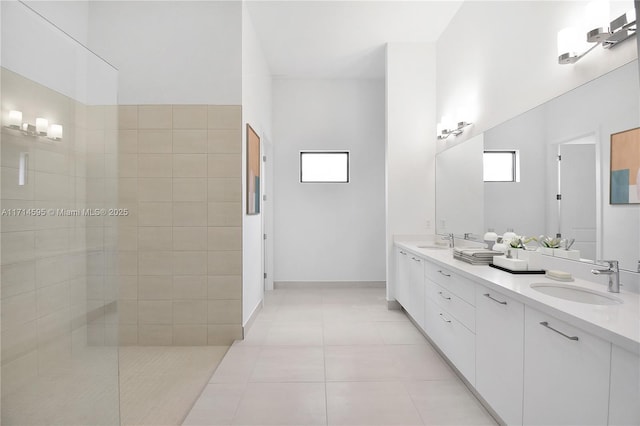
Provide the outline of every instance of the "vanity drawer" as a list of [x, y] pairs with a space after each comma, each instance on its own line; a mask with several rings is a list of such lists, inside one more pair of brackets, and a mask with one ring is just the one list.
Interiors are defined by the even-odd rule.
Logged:
[[439, 306], [433, 301], [429, 297], [425, 297], [425, 331], [438, 347], [472, 385], [475, 385], [475, 335], [447, 311]]
[[471, 331], [475, 333], [475, 307], [445, 288], [438, 285], [428, 279], [425, 280], [426, 286], [426, 295], [432, 299], [436, 304], [449, 313], [458, 320]]
[[429, 262], [425, 262], [425, 277], [462, 299], [473, 306], [475, 305], [475, 284], [448, 269]]

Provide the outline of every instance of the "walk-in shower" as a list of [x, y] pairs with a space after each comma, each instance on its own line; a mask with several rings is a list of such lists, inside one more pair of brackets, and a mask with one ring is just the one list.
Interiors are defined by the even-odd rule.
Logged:
[[45, 424], [120, 424], [119, 411], [116, 226], [118, 218], [117, 186], [117, 70], [21, 2], [1, 2], [1, 87], [2, 121], [0, 158], [1, 294], [2, 424], [40, 425]]

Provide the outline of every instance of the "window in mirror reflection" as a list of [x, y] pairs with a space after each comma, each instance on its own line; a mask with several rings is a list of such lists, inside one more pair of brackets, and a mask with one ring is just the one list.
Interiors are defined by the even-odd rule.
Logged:
[[483, 174], [485, 182], [520, 182], [519, 171], [519, 154], [518, 150], [493, 150], [489, 151], [485, 150], [483, 154]]
[[349, 151], [300, 151], [300, 183], [349, 183]]

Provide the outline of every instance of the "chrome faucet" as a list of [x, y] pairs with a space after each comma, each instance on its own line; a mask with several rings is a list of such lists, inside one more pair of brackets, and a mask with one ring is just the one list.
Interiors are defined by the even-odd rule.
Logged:
[[619, 262], [615, 260], [604, 260], [601, 262], [606, 262], [608, 265], [608, 269], [604, 270], [600, 269], [592, 269], [591, 272], [595, 275], [608, 275], [608, 292], [619, 293], [620, 291], [619, 268]]
[[448, 240], [449, 242], [449, 246], [450, 248], [454, 248], [454, 241], [455, 237], [453, 233], [450, 233], [446, 235], [448, 236], [443, 237], [444, 240]]

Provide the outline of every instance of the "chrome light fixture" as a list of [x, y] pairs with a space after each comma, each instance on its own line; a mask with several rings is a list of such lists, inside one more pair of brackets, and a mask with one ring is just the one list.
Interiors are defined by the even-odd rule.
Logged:
[[446, 128], [442, 128], [438, 133], [437, 139], [442, 140], [447, 139], [450, 135], [457, 136], [463, 133], [463, 129], [468, 126], [472, 124], [472, 123], [464, 121], [457, 122], [457, 127], [452, 129]]
[[592, 29], [587, 32], [584, 39], [579, 29], [573, 28], [566, 28], [560, 31], [557, 38], [558, 46], [558, 64], [574, 64], [600, 44], [606, 49], [610, 49], [636, 34], [636, 19], [635, 8], [621, 15], [609, 22], [600, 24], [600, 20], [604, 19], [608, 20], [609, 9], [608, 0], [595, 0], [587, 5], [587, 25]]
[[59, 124], [53, 124], [49, 125], [49, 120], [39, 117], [36, 118], [35, 125], [23, 121], [23, 115], [21, 111], [15, 110], [11, 110], [8, 115], [6, 125], [7, 128], [20, 131], [23, 135], [33, 137], [45, 137], [56, 142], [62, 140], [63, 132], [63, 126]]

